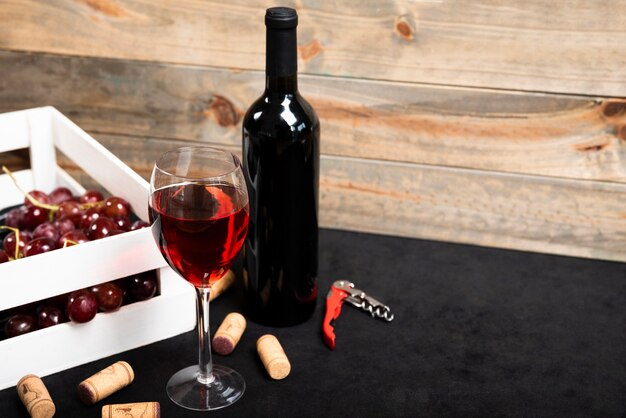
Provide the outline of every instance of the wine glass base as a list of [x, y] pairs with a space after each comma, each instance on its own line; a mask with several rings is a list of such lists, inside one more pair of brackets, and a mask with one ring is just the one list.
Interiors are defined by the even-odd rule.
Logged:
[[191, 410], [202, 411], [214, 410], [229, 406], [241, 398], [245, 390], [245, 382], [242, 376], [234, 370], [224, 366], [218, 365], [213, 365], [212, 377], [203, 382], [200, 376], [199, 366], [195, 365], [181, 370], [174, 374], [167, 383], [167, 394], [173, 402], [180, 406]]

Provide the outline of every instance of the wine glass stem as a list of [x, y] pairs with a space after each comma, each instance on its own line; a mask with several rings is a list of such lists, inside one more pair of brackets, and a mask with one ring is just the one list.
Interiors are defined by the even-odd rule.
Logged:
[[212, 359], [210, 339], [209, 316], [209, 302], [211, 287], [196, 288], [197, 304], [197, 324], [198, 332], [199, 354], [199, 367], [200, 373], [198, 379], [200, 382], [206, 384], [211, 383], [214, 379], [212, 372]]

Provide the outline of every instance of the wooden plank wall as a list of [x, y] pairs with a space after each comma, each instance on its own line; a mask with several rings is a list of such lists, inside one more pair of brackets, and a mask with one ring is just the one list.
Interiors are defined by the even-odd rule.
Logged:
[[[501, 0], [483, 1], [393, 0], [287, 1], [281, 4], [297, 7], [300, 16], [299, 43], [300, 89], [316, 108], [322, 120], [321, 222], [328, 227], [611, 260], [626, 261], [626, 144], [626, 1], [572, 0], [566, 2]], [[272, 3], [256, 0], [235, 0], [230, 2], [139, 0], [0, 0], [0, 112], [50, 104], [61, 110], [146, 178], [159, 153], [181, 143], [202, 142], [240, 150], [242, 114], [263, 88], [264, 39], [263, 13]], [[15, 153], [3, 158], [13, 163], [24, 156]], [[64, 160], [64, 166], [72, 171], [72, 162]]]

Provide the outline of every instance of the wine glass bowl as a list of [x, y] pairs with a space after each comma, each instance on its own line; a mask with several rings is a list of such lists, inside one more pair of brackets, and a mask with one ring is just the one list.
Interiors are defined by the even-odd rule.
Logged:
[[173, 270], [195, 287], [197, 298], [197, 310], [199, 350], [199, 364], [188, 367], [176, 373], [169, 381], [167, 387], [168, 394], [175, 403], [186, 408], [203, 411], [217, 409], [230, 405], [240, 398], [245, 389], [245, 381], [237, 372], [227, 367], [212, 365], [209, 332], [209, 297], [212, 285], [224, 276], [243, 244], [248, 229], [249, 209], [247, 190], [238, 158], [230, 153], [209, 147], [193, 146], [181, 148], [167, 152], [155, 163], [150, 182], [150, 201], [149, 210], [153, 234], [159, 250]]

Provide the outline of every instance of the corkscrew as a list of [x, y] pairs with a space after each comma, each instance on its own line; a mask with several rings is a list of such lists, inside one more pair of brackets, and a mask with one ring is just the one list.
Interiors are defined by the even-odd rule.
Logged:
[[388, 322], [393, 320], [394, 316], [389, 307], [356, 288], [352, 282], [342, 280], [338, 280], [333, 283], [330, 290], [327, 295], [326, 306], [326, 311], [323, 324], [323, 334], [326, 344], [333, 350], [335, 346], [335, 337], [334, 328], [330, 323], [339, 317], [344, 300], [356, 307], [370, 313], [373, 317], [382, 319]]

